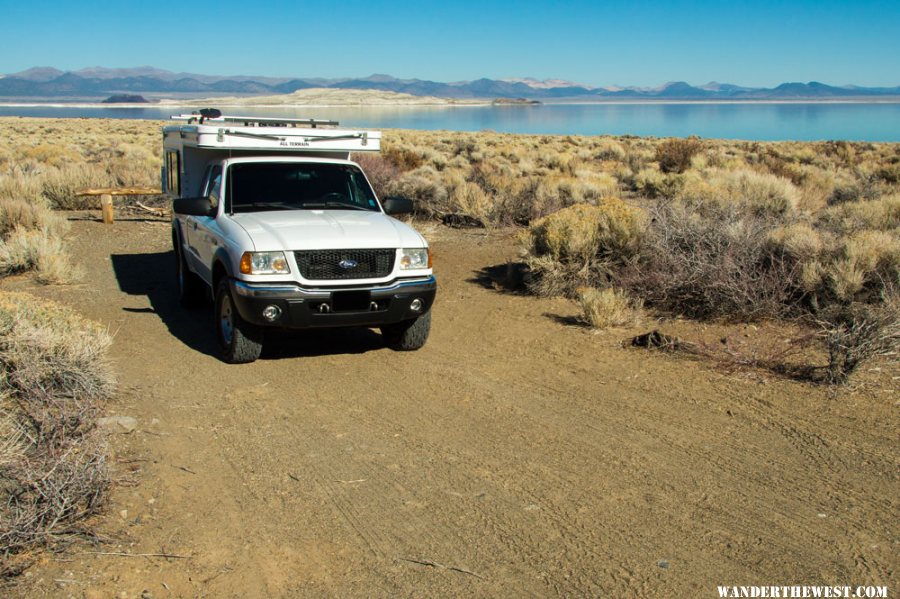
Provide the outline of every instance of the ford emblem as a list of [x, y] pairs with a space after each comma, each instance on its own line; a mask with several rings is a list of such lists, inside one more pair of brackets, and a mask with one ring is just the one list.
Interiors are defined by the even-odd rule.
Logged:
[[347, 270], [355, 268], [358, 266], [358, 262], [354, 260], [350, 259], [342, 259], [338, 264], [341, 268]]

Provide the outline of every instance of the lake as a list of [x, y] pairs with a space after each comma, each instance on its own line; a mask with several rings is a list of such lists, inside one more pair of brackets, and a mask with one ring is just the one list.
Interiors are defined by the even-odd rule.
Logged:
[[[757, 140], [825, 140], [832, 139], [900, 142], [900, 103], [848, 103], [615, 103], [593, 104], [546, 104], [534, 106], [467, 106], [303, 107], [229, 108], [222, 111], [228, 114], [280, 117], [308, 117], [339, 120], [343, 126], [365, 128], [393, 128], [468, 131], [492, 130], [499, 132], [533, 134], [672, 136]], [[168, 119], [169, 115], [193, 109], [174, 107], [94, 107], [49, 105], [45, 106], [0, 106], [0, 116], [67, 117], [142, 119]]]

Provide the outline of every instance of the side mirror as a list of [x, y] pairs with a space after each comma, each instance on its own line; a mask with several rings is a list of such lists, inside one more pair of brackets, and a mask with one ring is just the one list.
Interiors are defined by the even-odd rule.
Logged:
[[194, 197], [192, 198], [178, 198], [173, 201], [173, 211], [178, 214], [197, 216], [213, 216], [215, 212], [208, 197]]
[[386, 198], [383, 202], [383, 206], [385, 213], [392, 215], [407, 214], [412, 213], [414, 208], [412, 200], [404, 198]]

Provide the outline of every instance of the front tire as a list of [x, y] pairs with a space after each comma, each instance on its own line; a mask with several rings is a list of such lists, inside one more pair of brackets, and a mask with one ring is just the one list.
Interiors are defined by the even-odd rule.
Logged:
[[228, 280], [222, 280], [219, 284], [216, 292], [215, 309], [216, 333], [222, 359], [228, 363], [236, 364], [252, 362], [259, 358], [263, 345], [263, 333], [261, 328], [245, 321], [238, 311], [232, 297]]
[[431, 311], [413, 320], [381, 327], [382, 335], [388, 347], [396, 351], [412, 351], [417, 350], [424, 346], [428, 338], [430, 332], [431, 318]]

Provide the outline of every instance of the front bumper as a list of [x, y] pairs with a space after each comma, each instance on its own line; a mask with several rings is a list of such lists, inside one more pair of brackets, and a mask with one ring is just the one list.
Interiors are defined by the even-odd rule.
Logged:
[[[434, 276], [412, 279], [401, 279], [387, 285], [353, 287], [305, 288], [295, 284], [257, 284], [231, 279], [230, 284], [233, 299], [237, 309], [243, 319], [256, 325], [294, 329], [355, 326], [374, 327], [409, 320], [426, 313], [432, 306], [436, 292], [436, 280]], [[280, 311], [280, 316], [274, 320], [268, 320], [263, 315], [264, 308], [275, 305]], [[418, 311], [411, 309], [411, 305], [417, 298], [421, 306]]]

